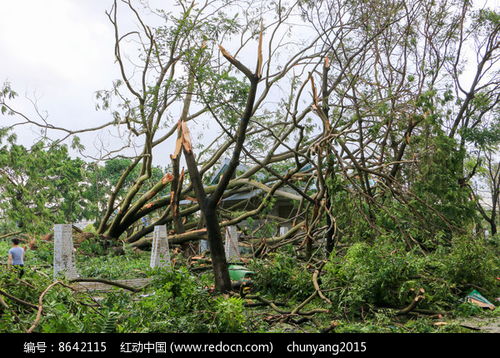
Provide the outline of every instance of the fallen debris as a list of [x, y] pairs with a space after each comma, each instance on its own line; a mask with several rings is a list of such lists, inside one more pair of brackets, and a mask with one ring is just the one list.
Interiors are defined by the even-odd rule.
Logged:
[[423, 288], [420, 288], [417, 294], [411, 303], [406, 307], [396, 312], [396, 315], [403, 315], [407, 314], [413, 310], [415, 309], [419, 302], [423, 300], [425, 291]]
[[465, 301], [473, 304], [480, 307], [489, 309], [493, 310], [497, 307], [490, 302], [476, 290], [474, 290], [466, 296]]

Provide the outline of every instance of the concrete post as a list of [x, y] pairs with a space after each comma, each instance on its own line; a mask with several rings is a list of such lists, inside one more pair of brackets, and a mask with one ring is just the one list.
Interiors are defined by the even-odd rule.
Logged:
[[240, 261], [241, 257], [240, 258], [239, 243], [239, 235], [237, 231], [236, 226], [229, 226], [226, 228], [225, 241], [225, 252], [226, 258], [228, 262], [235, 262]]
[[201, 254], [209, 250], [208, 240], [203, 240], [203, 239], [199, 241], [199, 253]]
[[171, 263], [170, 258], [169, 247], [167, 235], [167, 230], [166, 225], [156, 225], [154, 228], [152, 248], [151, 252], [151, 256], [150, 267], [152, 268], [159, 267], [163, 267], [170, 266]]
[[289, 227], [285, 226], [280, 226], [279, 229], [279, 236], [283, 236], [284, 235], [289, 231]]
[[53, 262], [54, 278], [56, 278], [62, 275], [69, 279], [78, 277], [78, 275], [75, 264], [74, 249], [72, 235], [72, 224], [56, 224], [54, 227], [54, 258]]

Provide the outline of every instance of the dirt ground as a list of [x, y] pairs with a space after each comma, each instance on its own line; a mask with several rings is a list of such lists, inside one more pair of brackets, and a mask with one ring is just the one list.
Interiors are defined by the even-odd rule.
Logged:
[[493, 317], [491, 318], [470, 318], [456, 321], [461, 325], [465, 327], [480, 331], [486, 333], [500, 333], [500, 317]]

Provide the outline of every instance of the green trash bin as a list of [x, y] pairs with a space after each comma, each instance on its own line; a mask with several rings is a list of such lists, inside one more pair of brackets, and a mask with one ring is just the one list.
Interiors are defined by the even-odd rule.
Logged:
[[240, 265], [230, 265], [228, 266], [229, 272], [229, 274], [231, 281], [241, 282], [241, 283], [245, 282], [246, 283], [250, 282], [252, 277], [255, 273], [254, 272], [249, 270], [245, 267]]

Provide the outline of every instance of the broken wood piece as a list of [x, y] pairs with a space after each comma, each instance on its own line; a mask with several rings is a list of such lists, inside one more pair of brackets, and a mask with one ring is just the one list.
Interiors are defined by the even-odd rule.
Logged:
[[316, 290], [318, 294], [323, 300], [329, 304], [332, 304], [331, 300], [326, 297], [321, 290], [318, 282], [318, 278], [321, 272], [321, 270], [325, 264], [327, 262], [323, 262], [317, 270], [315, 270], [312, 277], [313, 285]]
[[320, 330], [320, 333], [328, 333], [333, 330], [337, 327], [339, 326], [339, 322], [335, 321], [331, 321], [331, 322], [329, 326], [324, 328]]
[[423, 288], [420, 288], [416, 296], [410, 304], [406, 307], [396, 312], [396, 315], [404, 315], [412, 311], [418, 304], [418, 303], [424, 299], [424, 295], [425, 291]]
[[113, 281], [105, 279], [93, 278], [77, 278], [75, 279], [69, 280], [70, 283], [83, 282], [96, 282], [103, 283], [109, 285], [118, 287], [134, 292], [140, 292], [143, 288], [144, 287], [137, 288], [118, 282]]

